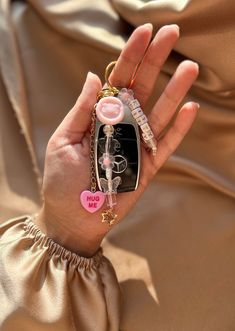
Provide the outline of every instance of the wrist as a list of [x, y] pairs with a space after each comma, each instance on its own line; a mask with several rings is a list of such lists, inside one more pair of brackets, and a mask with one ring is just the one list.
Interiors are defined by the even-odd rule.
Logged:
[[90, 233], [79, 228], [79, 226], [75, 226], [76, 223], [73, 224], [68, 221], [57, 216], [47, 210], [44, 205], [39, 212], [35, 218], [34, 222], [41, 231], [60, 245], [69, 250], [81, 256], [88, 257], [92, 257], [98, 250], [105, 235], [105, 233], [98, 234]]

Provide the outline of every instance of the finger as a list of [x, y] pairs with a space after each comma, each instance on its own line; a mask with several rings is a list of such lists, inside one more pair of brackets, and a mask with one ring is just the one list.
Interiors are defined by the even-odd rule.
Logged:
[[196, 117], [199, 108], [199, 104], [193, 102], [185, 103], [178, 113], [174, 123], [172, 127], [168, 131], [164, 137], [159, 140], [158, 145], [157, 155], [154, 160], [154, 165], [156, 171], [162, 166], [169, 157], [176, 149], [179, 145], [189, 130], [193, 123]]
[[120, 87], [129, 87], [133, 74], [135, 71], [136, 67], [142, 59], [145, 53], [151, 39], [152, 35], [152, 30], [153, 28], [151, 24], [148, 23], [141, 26], [134, 30], [134, 31], [127, 42], [120, 55], [111, 74], [109, 79], [113, 86]]
[[139, 100], [141, 105], [144, 106], [151, 93], [161, 68], [166, 60], [173, 47], [178, 39], [179, 35], [179, 27], [174, 24], [164, 26], [158, 31], [150, 45], [139, 68], [137, 72], [134, 80], [131, 86], [135, 93], [136, 98]]
[[192, 61], [186, 60], [181, 63], [178, 67], [175, 73], [162, 94], [156, 103], [151, 112], [149, 116], [149, 120], [151, 124], [154, 133], [156, 138], [166, 126], [172, 117], [180, 103], [183, 99], [197, 77], [198, 75], [198, 64]]
[[90, 123], [91, 119], [91, 115], [94, 109], [94, 106], [96, 102], [97, 94], [101, 89], [102, 85], [98, 76], [90, 72], [89, 72], [87, 76], [86, 80], [81, 93], [72, 109], [70, 110], [56, 130], [51, 138], [52, 139], [57, 141], [57, 145], [60, 144], [66, 145], [67, 144], [80, 143], [85, 133], [89, 128]]

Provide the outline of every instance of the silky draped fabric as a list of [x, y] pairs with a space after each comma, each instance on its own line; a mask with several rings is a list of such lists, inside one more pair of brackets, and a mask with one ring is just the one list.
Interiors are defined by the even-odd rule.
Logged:
[[[36, 212], [41, 206], [40, 192], [46, 144], [52, 133], [74, 103], [82, 87], [87, 71], [93, 71], [102, 78], [105, 66], [117, 57], [134, 27], [147, 22], [153, 23], [155, 32], [164, 24], [178, 23], [181, 36], [160, 74], [146, 112], [150, 110], [153, 103], [163, 90], [179, 63], [188, 58], [199, 63], [200, 75], [185, 99], [199, 102], [201, 106], [197, 119], [181, 145], [165, 164], [128, 217], [111, 231], [103, 242], [99, 257], [101, 265], [86, 269], [70, 260], [63, 261], [62, 247], [53, 243], [57, 249], [54, 255], [48, 255], [48, 249], [40, 241], [49, 243], [49, 238], [42, 240], [43, 234], [38, 237], [39, 229], [29, 232], [23, 230], [28, 218], [19, 217], [4, 223], [1, 228], [1, 288], [4, 305], [0, 308], [0, 329], [9, 331], [20, 330], [80, 330], [165, 331], [222, 331], [232, 331], [235, 327], [234, 307], [235, 303], [235, 166], [235, 25], [234, 21], [235, 3], [218, 0], [177, 0], [143, 1], [139, 0], [47, 1], [40, 0], [18, 1], [0, 0], [0, 7], [0, 128], [0, 216], [2, 222], [11, 217]], [[82, 257], [76, 256], [74, 261], [81, 261]], [[117, 276], [116, 280], [112, 264]]]
[[[39, 230], [29, 216], [13, 219], [0, 228], [1, 240], [1, 253], [0, 268], [2, 280], [1, 293], [1, 306], [5, 311], [0, 314], [1, 330], [52, 330], [51, 323], [55, 330], [78, 330], [82, 328], [86, 330], [117, 330], [117, 321], [119, 302], [119, 291], [114, 291], [117, 283], [115, 272], [109, 262], [102, 254], [102, 248], [91, 258], [80, 257], [59, 245]], [[14, 296], [14, 300], [9, 300], [9, 296]], [[17, 291], [15, 292], [16, 280], [17, 276]], [[112, 292], [112, 297], [110, 297], [110, 287]], [[13, 271], [16, 266], [17, 270]]]

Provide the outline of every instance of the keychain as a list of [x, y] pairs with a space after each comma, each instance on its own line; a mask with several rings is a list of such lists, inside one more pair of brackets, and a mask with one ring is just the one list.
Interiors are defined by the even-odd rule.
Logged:
[[118, 89], [110, 84], [108, 77], [110, 69], [117, 63], [112, 61], [107, 67], [105, 73], [105, 78], [107, 86], [98, 93], [96, 105], [92, 114], [90, 144], [91, 190], [86, 190], [81, 193], [80, 199], [83, 206], [87, 211], [93, 213], [100, 209], [106, 201], [107, 209], [101, 212], [102, 222], [107, 222], [110, 226], [116, 221], [117, 215], [114, 210], [117, 203], [117, 193], [133, 191], [137, 189], [139, 180], [141, 159], [141, 148], [140, 143], [142, 139], [155, 157], [157, 151], [156, 140], [148, 123], [147, 117], [142, 110], [139, 101], [135, 99], [133, 90], [125, 88]]

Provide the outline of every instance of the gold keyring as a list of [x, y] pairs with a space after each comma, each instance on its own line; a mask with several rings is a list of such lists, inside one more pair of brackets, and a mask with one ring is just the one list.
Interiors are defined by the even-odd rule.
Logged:
[[97, 95], [97, 101], [98, 101], [102, 98], [108, 96], [117, 96], [119, 92], [119, 89], [118, 89], [111, 84], [109, 80], [109, 76], [112, 68], [114, 67], [117, 62], [118, 61], [114, 61], [110, 63], [109, 63], [105, 70], [105, 80], [107, 85], [107, 89], [106, 87], [101, 90]]
[[114, 88], [110, 82], [109, 79], [109, 77], [111, 69], [114, 69], [112, 68], [116, 65], [117, 61], [113, 61], [106, 67], [105, 72], [105, 80], [108, 86], [112, 91]]

